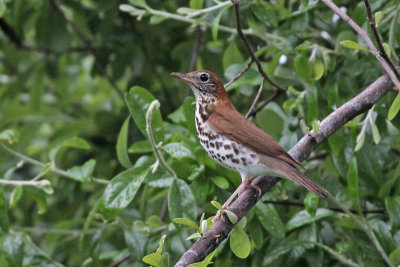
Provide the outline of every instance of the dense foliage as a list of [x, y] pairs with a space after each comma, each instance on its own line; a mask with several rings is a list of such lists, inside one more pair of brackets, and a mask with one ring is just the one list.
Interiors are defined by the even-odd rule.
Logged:
[[[194, 69], [208, 69], [220, 74], [226, 83], [243, 70], [251, 59], [236, 31], [235, 13], [231, 2], [194, 0], [180, 1], [133, 0], [129, 2], [100, 0], [71, 1], [59, 0], [2, 0], [0, 6], [0, 266], [104, 266], [120, 260], [122, 266], [141, 266], [145, 262], [154, 266], [171, 266], [211, 224], [210, 218], [240, 183], [240, 175], [219, 166], [207, 156], [197, 140], [194, 122], [194, 99], [183, 83], [168, 76], [171, 71], [187, 72]], [[349, 208], [364, 227], [357, 224], [337, 206], [316, 196], [290, 181], [280, 181], [236, 226], [227, 240], [217, 249], [212, 259], [216, 266], [323, 266], [349, 264], [355, 266], [387, 266], [383, 256], [387, 254], [393, 264], [400, 264], [400, 118], [394, 116], [400, 105], [399, 97], [387, 115], [397, 94], [389, 93], [366, 114], [358, 116], [332, 136], [304, 162], [309, 177], [332, 193], [343, 206]], [[251, 119], [288, 149], [311, 129], [318, 130], [319, 121], [364, 89], [384, 73], [376, 59], [346, 23], [320, 2], [287, 0], [263, 1], [241, 1], [240, 12], [245, 34], [254, 47], [266, 73], [287, 92], [278, 95]], [[392, 61], [398, 66], [400, 47], [400, 4], [394, 0], [371, 0], [372, 9], [383, 41]], [[256, 66], [252, 64], [249, 70], [228, 88], [232, 101], [243, 114], [247, 113], [262, 80]], [[348, 15], [372, 36], [363, 1], [336, 1]], [[266, 82], [259, 103], [271, 96], [277, 89]]]

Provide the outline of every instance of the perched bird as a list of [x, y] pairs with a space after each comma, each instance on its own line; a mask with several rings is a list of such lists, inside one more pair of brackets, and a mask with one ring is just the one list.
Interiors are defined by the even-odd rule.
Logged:
[[236, 195], [241, 193], [251, 185], [251, 179], [249, 178], [265, 175], [289, 179], [296, 182], [321, 197], [328, 198], [328, 193], [305, 176], [298, 168], [304, 169], [301, 163], [292, 158], [274, 139], [241, 115], [233, 105], [229, 98], [219, 77], [211, 71], [203, 70], [183, 74], [174, 72], [170, 75], [186, 82], [190, 87], [193, 92], [196, 99], [196, 107], [195, 118], [198, 137], [200, 142], [210, 157], [223, 166], [239, 172], [242, 179], [242, 183], [224, 205], [223, 208], [227, 208]]

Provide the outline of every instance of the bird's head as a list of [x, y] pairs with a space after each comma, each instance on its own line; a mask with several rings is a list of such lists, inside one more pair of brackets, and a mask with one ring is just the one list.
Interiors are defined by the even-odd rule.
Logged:
[[213, 102], [222, 98], [226, 96], [226, 93], [223, 85], [220, 79], [217, 75], [210, 71], [204, 70], [198, 70], [200, 71], [195, 71], [184, 74], [185, 73], [177, 73], [175, 72], [171, 73], [171, 76], [178, 78], [186, 82], [190, 87], [194, 94], [197, 101]]

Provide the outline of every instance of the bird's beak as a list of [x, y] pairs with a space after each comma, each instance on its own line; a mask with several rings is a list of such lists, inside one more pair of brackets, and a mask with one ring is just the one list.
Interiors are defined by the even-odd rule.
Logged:
[[173, 77], [180, 79], [186, 82], [192, 83], [193, 82], [192, 78], [188, 77], [187, 74], [184, 73], [172, 72], [170, 75]]

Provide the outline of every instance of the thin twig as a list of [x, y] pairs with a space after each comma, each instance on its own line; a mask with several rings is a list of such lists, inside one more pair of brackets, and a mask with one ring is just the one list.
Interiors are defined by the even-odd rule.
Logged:
[[251, 59], [244, 69], [241, 70], [234, 78], [224, 85], [225, 89], [226, 88], [232, 84], [234, 82], [240, 78], [244, 73], [248, 71], [248, 70], [251, 66], [254, 61], [255, 60]]
[[396, 68], [390, 59], [386, 52], [384, 48], [378, 32], [373, 18], [372, 15], [371, 8], [368, 0], [364, 0], [365, 5], [368, 18], [371, 28], [374, 34], [374, 36], [379, 48], [379, 50], [383, 58], [387, 63], [393, 72], [396, 76], [397, 80], [400, 81], [400, 75]]
[[390, 77], [390, 78], [396, 87], [399, 92], [400, 90], [400, 81], [398, 80], [396, 75], [392, 70], [386, 61], [381, 55], [381, 54], [377, 49], [372, 41], [366, 32], [355, 22], [336, 5], [330, 0], [320, 0], [332, 10], [347, 23], [348, 23], [350, 27], [352, 27], [354, 31], [356, 31], [359, 36], [365, 41], [368, 47], [373, 54], [377, 59], [382, 67], [385, 71]]
[[107, 72], [105, 67], [103, 63], [99, 58], [96, 53], [96, 51], [92, 45], [92, 43], [81, 31], [64, 13], [62, 9], [60, 8], [56, 2], [56, 0], [50, 0], [50, 3], [57, 13], [58, 12], [61, 16], [66, 22], [74, 31], [84, 44], [89, 52], [93, 55], [95, 64], [98, 69], [106, 79], [117, 94], [117, 95], [123, 99], [124, 99], [124, 95], [123, 94], [119, 88], [116, 82]]
[[[2, 143], [0, 143], [0, 147], [2, 148], [11, 154], [17, 157], [26, 162], [30, 163], [30, 164], [38, 166], [42, 168], [45, 167], [46, 164], [36, 160], [18, 152], [7, 146]], [[76, 181], [68, 172], [58, 168], [52, 165], [49, 171], [57, 174], [63, 177], [65, 177]], [[107, 180], [91, 177], [90, 180], [91, 181], [98, 183], [104, 184], [108, 184], [110, 182]]]
[[[304, 203], [300, 202], [293, 201], [289, 200], [265, 200], [262, 202], [269, 204], [283, 205], [292, 206], [305, 207]], [[363, 210], [361, 211], [365, 214], [369, 213], [380, 214], [385, 214], [385, 210], [381, 209], [372, 209], [370, 210]], [[326, 207], [326, 209], [339, 212], [346, 212], [342, 209], [337, 207]], [[358, 212], [357, 211], [353, 209], [349, 210], [354, 213]]]
[[159, 147], [156, 143], [152, 127], [152, 115], [154, 111], [160, 107], [160, 104], [158, 100], [154, 100], [149, 106], [148, 110], [147, 110], [145, 118], [146, 120], [146, 131], [149, 137], [149, 140], [152, 147], [154, 153], [157, 159], [157, 163], [155, 164], [159, 164], [175, 178], [177, 179], [178, 178], [175, 172], [166, 162], [162, 153], [159, 148]]
[[239, 4], [240, 0], [231, 0], [234, 5], [236, 21], [237, 28], [237, 32], [243, 41], [247, 50], [250, 55], [252, 60], [256, 63], [258, 70], [260, 73], [265, 79], [269, 83], [278, 90], [285, 91], [286, 91], [286, 89], [280, 86], [270, 79], [268, 75], [265, 73], [259, 60], [254, 54], [252, 49], [247, 39], [242, 30], [242, 28], [239, 9]]
[[279, 90], [275, 91], [266, 99], [261, 102], [258, 107], [255, 108], [249, 115], [249, 117], [253, 117], [268, 104], [274, 100], [279, 96], [285, 92], [285, 91], [284, 91]]
[[253, 111], [255, 107], [255, 106], [259, 99], [264, 86], [264, 78], [262, 75], [261, 83], [259, 89], [255, 98], [250, 108], [245, 117], [246, 118], [250, 117], [249, 116]]

